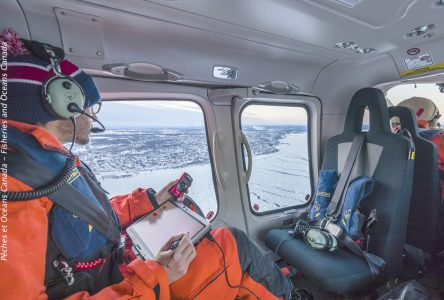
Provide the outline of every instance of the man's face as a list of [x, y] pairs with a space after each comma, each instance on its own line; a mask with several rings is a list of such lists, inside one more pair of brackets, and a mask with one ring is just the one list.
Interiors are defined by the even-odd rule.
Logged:
[[[74, 129], [71, 120], [64, 119], [66, 120], [56, 120], [48, 122], [42, 125], [41, 126], [53, 134], [62, 144], [71, 143], [73, 136], [73, 131]], [[76, 119], [76, 135], [75, 142], [80, 145], [84, 145], [88, 144], [90, 140], [89, 137], [91, 130], [93, 126], [93, 120], [87, 116], [81, 113]], [[92, 112], [91, 108], [87, 108], [84, 112], [96, 118], [96, 115]]]
[[[80, 145], [85, 145], [89, 143], [90, 139], [89, 140], [90, 131], [92, 127], [93, 123], [93, 120], [87, 116], [83, 114], [82, 114], [76, 118], [76, 143]], [[92, 115], [92, 111], [91, 108], [85, 109], [85, 113]]]

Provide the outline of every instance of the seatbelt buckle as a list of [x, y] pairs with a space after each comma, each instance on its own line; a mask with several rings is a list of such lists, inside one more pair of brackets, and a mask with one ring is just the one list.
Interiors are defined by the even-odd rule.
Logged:
[[323, 229], [325, 229], [326, 226], [329, 221], [330, 223], [330, 218], [324, 218], [320, 220], [319, 227]]
[[378, 222], [377, 213], [376, 209], [373, 209], [370, 213], [368, 217], [367, 218], [365, 226], [365, 230], [364, 234], [368, 234], [371, 228]]
[[408, 154], [407, 160], [408, 159], [409, 160], [413, 160], [415, 159], [415, 155], [416, 151], [415, 153], [415, 148], [410, 147]]
[[328, 231], [329, 233], [338, 238], [342, 233], [342, 228], [338, 225], [333, 222], [335, 222], [334, 219], [330, 218], [326, 218], [321, 221], [321, 228], [322, 228]]

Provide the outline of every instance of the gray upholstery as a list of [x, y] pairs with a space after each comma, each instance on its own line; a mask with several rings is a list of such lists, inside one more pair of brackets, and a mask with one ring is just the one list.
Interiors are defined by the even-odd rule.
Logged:
[[409, 108], [403, 107], [390, 107], [389, 110], [390, 117], [396, 116], [399, 117], [402, 128], [408, 130], [411, 134], [416, 148], [415, 155], [414, 172], [412, 194], [406, 239], [407, 243], [416, 247], [433, 256], [437, 251], [437, 247], [439, 214], [441, 206], [441, 196], [438, 166], [438, 155], [436, 145], [420, 136], [418, 130], [414, 113]]
[[[366, 88], [358, 91], [353, 97], [348, 111], [344, 130], [342, 134], [332, 137], [327, 141], [324, 153], [323, 169], [338, 170], [338, 145], [351, 142], [356, 134], [361, 132], [364, 111], [367, 106], [370, 112], [370, 130], [365, 133], [367, 137], [367, 143], [382, 146], [383, 150], [379, 158], [379, 163], [374, 172], [375, 187], [374, 191], [362, 204], [362, 211], [367, 214], [376, 207], [379, 221], [371, 230], [370, 252], [384, 259], [387, 263], [385, 272], [383, 277], [393, 278], [401, 268], [401, 259], [405, 238], [410, 201], [413, 171], [413, 161], [407, 159], [410, 148], [410, 143], [406, 138], [393, 135], [390, 130], [388, 111], [385, 98], [380, 90], [372, 88]], [[286, 229], [275, 229], [268, 233], [266, 239], [267, 246], [325, 290], [345, 295], [359, 294], [368, 292], [372, 286], [371, 275], [365, 261], [344, 249], [331, 253], [313, 250], [302, 241], [290, 238]]]

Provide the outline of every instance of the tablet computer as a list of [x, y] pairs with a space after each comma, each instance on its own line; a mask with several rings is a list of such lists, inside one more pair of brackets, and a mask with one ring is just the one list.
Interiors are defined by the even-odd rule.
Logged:
[[203, 238], [211, 229], [210, 223], [205, 219], [181, 203], [176, 201], [166, 201], [157, 209], [131, 225], [126, 230], [133, 243], [133, 248], [138, 256], [144, 259], [153, 259], [170, 238], [183, 232], [189, 232], [194, 245]]

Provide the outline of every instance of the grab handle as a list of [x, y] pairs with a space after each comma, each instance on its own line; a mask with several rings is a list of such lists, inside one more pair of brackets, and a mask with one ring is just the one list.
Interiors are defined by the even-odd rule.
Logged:
[[244, 145], [247, 152], [248, 160], [248, 164], [246, 172], [246, 183], [248, 183], [250, 179], [252, 171], [252, 163], [253, 165], [252, 158], [252, 153], [250, 145], [247, 138], [243, 132], [241, 132], [241, 144]]
[[216, 180], [219, 185], [223, 189], [225, 185], [224, 182], [222, 175], [220, 175], [219, 164], [219, 160], [217, 154], [218, 153], [216, 149], [220, 147], [219, 137], [216, 131], [213, 136], [212, 143], [212, 155], [213, 157], [215, 170]]

